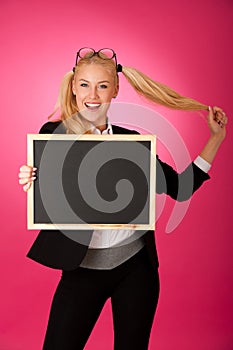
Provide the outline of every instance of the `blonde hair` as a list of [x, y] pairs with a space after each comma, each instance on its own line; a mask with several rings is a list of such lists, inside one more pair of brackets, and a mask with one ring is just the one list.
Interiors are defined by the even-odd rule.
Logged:
[[109, 70], [114, 77], [115, 78], [114, 83], [118, 86], [118, 75], [116, 70], [116, 66], [115, 62], [111, 59], [105, 59], [100, 57], [96, 55], [89, 57], [90, 55], [86, 53], [85, 57], [80, 59], [78, 63], [73, 70], [65, 74], [62, 81], [60, 88], [59, 95], [53, 113], [47, 118], [51, 118], [59, 109], [60, 113], [60, 118], [64, 125], [68, 133], [83, 134], [88, 134], [92, 133], [92, 129], [93, 125], [89, 122], [85, 120], [79, 112], [77, 105], [75, 96], [73, 93], [72, 88], [73, 80], [75, 80], [76, 75], [82, 66], [90, 64], [98, 64]]
[[143, 96], [150, 101], [167, 107], [172, 109], [181, 110], [208, 110], [208, 106], [205, 105], [193, 99], [181, 95], [174, 90], [167, 86], [159, 82], [154, 81], [149, 77], [143, 73], [134, 68], [125, 66], [121, 68], [123, 74], [131, 85], [139, 94]]
[[[72, 90], [72, 85], [75, 78], [76, 74], [83, 65], [94, 64], [100, 64], [111, 72], [115, 78], [115, 84], [118, 85], [118, 76], [114, 59], [105, 59], [95, 55], [91, 57], [88, 53], [85, 57], [80, 59], [74, 69], [74, 71], [68, 72], [64, 77], [61, 84], [58, 98], [54, 112], [48, 117], [51, 118], [59, 109], [60, 113], [60, 118], [63, 122], [68, 133], [74, 133], [79, 134], [88, 133], [92, 133], [91, 129], [92, 125], [81, 116], [78, 109], [75, 96]], [[208, 110], [208, 106], [188, 97], [183, 96], [164, 84], [155, 81], [143, 73], [134, 68], [124, 66], [122, 68], [122, 72], [131, 86], [135, 89], [137, 93], [143, 96], [154, 103], [162, 105], [172, 109], [181, 110]]]

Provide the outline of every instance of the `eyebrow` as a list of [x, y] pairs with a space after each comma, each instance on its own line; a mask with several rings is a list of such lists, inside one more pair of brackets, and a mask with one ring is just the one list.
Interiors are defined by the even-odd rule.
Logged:
[[[100, 81], [97, 83], [111, 83], [107, 80], [103, 80], [105, 81]], [[79, 79], [79, 81], [84, 81], [89, 83], [89, 81], [84, 79]]]

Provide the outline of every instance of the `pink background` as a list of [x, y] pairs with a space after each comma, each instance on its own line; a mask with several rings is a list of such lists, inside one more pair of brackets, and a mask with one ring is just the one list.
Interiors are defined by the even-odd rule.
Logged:
[[[18, 167], [26, 162], [26, 134], [37, 132], [52, 110], [56, 99], [61, 78], [73, 66], [76, 52], [82, 45], [96, 48], [111, 47], [117, 52], [119, 63], [136, 67], [152, 77], [169, 85], [182, 93], [195, 98], [207, 104], [222, 106], [229, 116], [228, 135], [218, 154], [210, 173], [212, 179], [195, 194], [185, 217], [177, 229], [170, 234], [163, 233], [175, 202], [168, 199], [158, 224], [157, 241], [160, 260], [161, 294], [150, 342], [150, 349], [163, 350], [177, 349], [182, 350], [233, 350], [233, 300], [232, 219], [232, 126], [231, 119], [233, 63], [232, 37], [233, 5], [232, 0], [207, 0], [185, 1], [151, 0], [141, 3], [131, 0], [120, 0], [112, 2], [106, 0], [74, 1], [70, 0], [62, 1], [2, 0], [0, 7], [1, 39], [1, 150], [2, 154], [1, 167], [1, 222], [0, 265], [1, 269], [0, 308], [0, 350], [37, 350], [41, 349], [51, 301], [60, 273], [39, 265], [24, 257], [38, 232], [26, 230], [26, 196], [17, 182]], [[176, 127], [185, 142], [192, 158], [196, 157], [209, 135], [205, 120], [197, 113], [176, 112], [153, 106]], [[87, 350], [109, 350], [113, 341], [110, 303], [107, 303], [86, 347]], [[121, 88], [118, 101], [130, 102], [147, 105], [142, 99], [138, 97], [121, 76]], [[164, 147], [159, 146], [160, 157], [173, 164]], [[149, 130], [151, 125], [145, 125], [142, 115], [141, 126]]]

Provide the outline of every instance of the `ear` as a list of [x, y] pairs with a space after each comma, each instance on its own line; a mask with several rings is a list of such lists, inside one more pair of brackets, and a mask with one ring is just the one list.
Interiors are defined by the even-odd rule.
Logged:
[[113, 98], [116, 98], [118, 94], [119, 90], [119, 84], [117, 84], [115, 88], [115, 92], [113, 96]]

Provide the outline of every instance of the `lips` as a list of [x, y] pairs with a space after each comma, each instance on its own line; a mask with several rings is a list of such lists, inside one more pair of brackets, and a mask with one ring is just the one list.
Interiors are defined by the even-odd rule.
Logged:
[[91, 102], [93, 103], [85, 103], [86, 108], [88, 108], [90, 110], [98, 110], [98, 109], [101, 105], [101, 103], [95, 103]]

